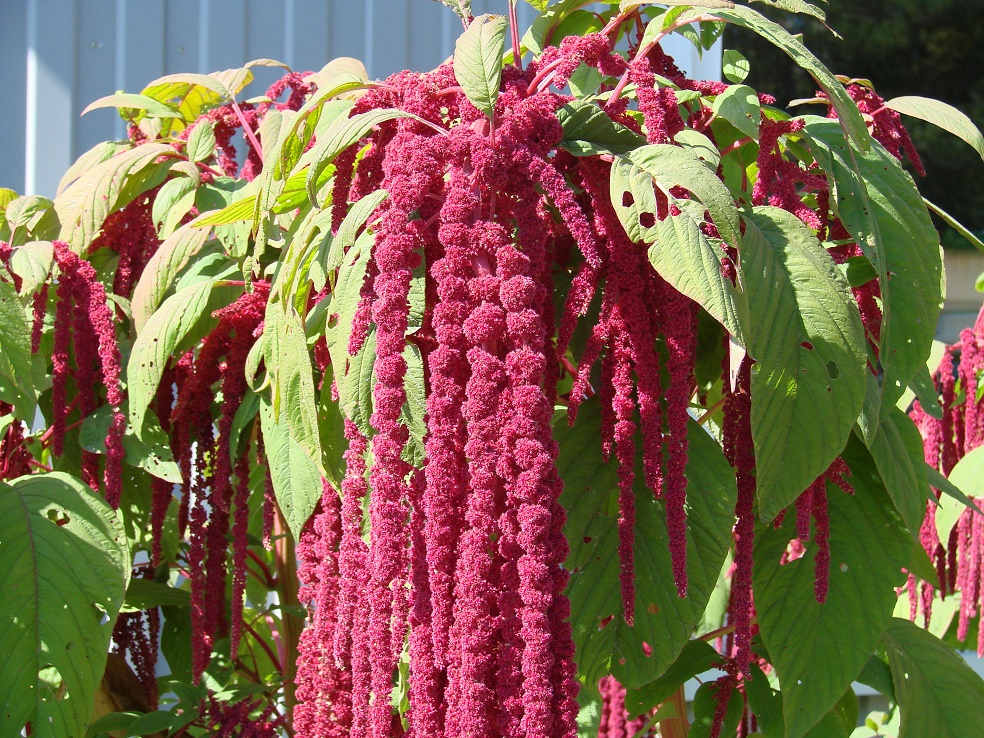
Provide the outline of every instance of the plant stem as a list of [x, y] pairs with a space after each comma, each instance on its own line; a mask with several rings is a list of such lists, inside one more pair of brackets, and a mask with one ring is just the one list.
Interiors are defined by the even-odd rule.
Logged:
[[513, 60], [514, 66], [522, 72], [523, 67], [520, 38], [519, 34], [518, 19], [516, 8], [517, 0], [508, 0], [508, 11], [513, 50]]
[[684, 686], [681, 686], [670, 698], [665, 704], [672, 704], [675, 709], [675, 714], [671, 717], [664, 719], [659, 722], [659, 735], [663, 738], [686, 738], [689, 731], [689, 723], [687, 719], [687, 712]]
[[702, 425], [708, 421], [715, 413], [723, 407], [727, 400], [724, 396], [704, 412], [698, 420], [698, 424]]
[[264, 158], [262, 148], [255, 134], [249, 125], [240, 107], [236, 101], [232, 100], [231, 104], [237, 117], [243, 128], [246, 136], [250, 144], [253, 147], [262, 164]]
[[[298, 598], [299, 584], [296, 568], [296, 559], [294, 542], [278, 505], [275, 505], [274, 532], [276, 539], [274, 546], [274, 559], [279, 587], [279, 598], [281, 606], [288, 607], [301, 605]], [[304, 626], [304, 621], [281, 609], [281, 622], [284, 631], [282, 673], [284, 678], [285, 710], [288, 723], [292, 722], [293, 708], [296, 702], [295, 693], [296, 664], [300, 634]]]

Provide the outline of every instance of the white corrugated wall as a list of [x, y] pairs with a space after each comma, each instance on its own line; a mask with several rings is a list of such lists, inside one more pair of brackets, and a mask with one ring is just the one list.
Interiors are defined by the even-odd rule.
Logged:
[[[101, 109], [79, 118], [80, 111], [92, 100], [118, 91], [137, 92], [151, 79], [174, 72], [209, 72], [239, 66], [254, 58], [274, 58], [298, 70], [317, 70], [333, 57], [350, 56], [362, 59], [372, 77], [382, 77], [400, 69], [430, 70], [450, 55], [461, 26], [457, 16], [435, 0], [0, 0], [0, 65], [6, 84], [6, 105], [0, 117], [0, 185], [25, 194], [53, 195], [59, 178], [75, 158], [97, 142], [123, 136], [122, 123], [113, 110]], [[682, 39], [671, 51], [694, 76], [718, 78], [720, 52], [698, 59], [689, 43]], [[507, 0], [473, 0], [474, 13], [505, 13]], [[257, 94], [280, 73], [278, 69], [258, 68], [251, 94]], [[535, 10], [521, 2], [520, 20], [524, 28], [533, 20]]]

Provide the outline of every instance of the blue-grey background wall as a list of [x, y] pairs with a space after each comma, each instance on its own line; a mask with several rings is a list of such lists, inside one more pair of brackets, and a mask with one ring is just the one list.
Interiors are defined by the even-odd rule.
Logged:
[[[120, 90], [136, 93], [156, 77], [177, 72], [208, 72], [241, 66], [250, 59], [274, 58], [299, 71], [318, 70], [331, 58], [350, 55], [363, 61], [373, 79], [403, 69], [430, 70], [450, 55], [462, 25], [455, 14], [435, 0], [0, 0], [0, 61], [8, 104], [0, 120], [0, 185], [22, 193], [53, 196], [59, 178], [75, 158], [97, 142], [124, 136], [123, 124], [113, 110], [101, 109], [79, 118], [87, 103]], [[693, 76], [719, 79], [720, 50], [698, 59], [692, 46], [681, 38], [669, 40], [668, 49]], [[246, 95], [258, 95], [281, 73], [278, 69], [256, 68], [256, 80]], [[507, 0], [473, 0], [474, 13], [505, 13]], [[520, 23], [526, 28], [536, 15], [532, 7], [520, 2]]]

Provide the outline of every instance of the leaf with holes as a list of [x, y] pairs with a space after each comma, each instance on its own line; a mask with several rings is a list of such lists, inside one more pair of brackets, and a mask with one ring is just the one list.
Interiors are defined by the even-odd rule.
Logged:
[[57, 472], [23, 477], [0, 486], [0, 566], [2, 589], [0, 644], [0, 712], [6, 735], [19, 735], [26, 722], [32, 723], [32, 735], [41, 738], [63, 738], [83, 735], [103, 673], [114, 623], [123, 601], [130, 575], [130, 556], [125, 532], [116, 513], [79, 480], [69, 475]]
[[502, 73], [503, 59], [508, 22], [504, 16], [481, 15], [472, 20], [467, 29], [456, 41], [454, 56], [454, 75], [471, 103], [491, 119], [499, 92]]
[[567, 591], [572, 607], [572, 625], [579, 671], [590, 684], [606, 674], [614, 674], [623, 685], [635, 689], [659, 677], [674, 663], [689, 640], [716, 583], [727, 553], [736, 495], [734, 475], [716, 442], [694, 421], [689, 426], [690, 453], [687, 466], [688, 546], [689, 597], [679, 599], [673, 578], [663, 506], [641, 480], [636, 483], [637, 512], [635, 534], [636, 607], [634, 628], [627, 627], [621, 615], [618, 547], [618, 488], [617, 463], [602, 461], [599, 404], [593, 400], [582, 404], [573, 429], [562, 416], [554, 430], [561, 448], [557, 467], [566, 482], [561, 502], [569, 513], [565, 532], [571, 548], [566, 567], [572, 572]]
[[757, 489], [761, 517], [770, 521], [789, 504], [832, 463], [844, 447], [863, 405], [866, 377], [866, 357], [863, 328], [859, 312], [844, 276], [812, 232], [791, 214], [773, 207], [760, 207], [747, 219], [740, 264], [749, 307], [748, 351], [756, 361], [752, 371], [752, 429], [756, 455]]
[[[912, 179], [895, 158], [876, 141], [866, 155], [852, 150], [834, 121], [807, 115], [805, 129], [811, 151], [831, 179], [831, 206], [878, 272], [883, 314], [879, 358], [884, 375], [880, 404], [882, 413], [887, 413], [929, 356], [945, 290], [945, 281], [939, 237]], [[866, 442], [872, 442], [874, 424], [866, 430]]]
[[895, 588], [906, 579], [901, 569], [908, 564], [914, 543], [887, 495], [870, 455], [859, 440], [852, 437], [844, 454], [855, 491], [853, 497], [828, 483], [830, 565], [828, 594], [823, 605], [814, 598], [816, 540], [808, 542], [805, 555], [784, 565], [777, 565], [791, 538], [796, 538], [795, 515], [786, 515], [782, 527], [760, 526], [756, 532], [753, 588], [760, 632], [782, 686], [786, 738], [804, 736], [838, 701], [872, 655], [888, 623], [896, 601]]

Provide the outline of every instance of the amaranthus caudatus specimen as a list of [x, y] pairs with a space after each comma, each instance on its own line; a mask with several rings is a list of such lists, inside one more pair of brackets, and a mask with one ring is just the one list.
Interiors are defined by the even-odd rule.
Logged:
[[[701, 637], [725, 675], [711, 688], [710, 732], [755, 729], [750, 682], [772, 665], [756, 637], [765, 622], [753, 566], [807, 568], [810, 607], [837, 601], [843, 524], [835, 510], [864, 491], [848, 438], [865, 402], [898, 375], [897, 262], [883, 272], [830, 164], [857, 123], [887, 156], [919, 162], [896, 114], [867, 85], [823, 86], [830, 116], [787, 117], [770, 97], [686, 77], [646, 31], [634, 7], [597, 31], [549, 44], [532, 61], [500, 64], [481, 39], [499, 20], [475, 19], [462, 43], [480, 41], [485, 98], [464, 52], [427, 74], [402, 72], [382, 81], [291, 73], [249, 104], [221, 94], [164, 136], [152, 124], [131, 127], [132, 152], [151, 151], [154, 166], [176, 159], [201, 194], [171, 233], [157, 232], [162, 192], [180, 179], [154, 180], [129, 203], [116, 203], [86, 251], [56, 243], [53, 329], [46, 329], [47, 290], [34, 293], [34, 350], [53, 344], [52, 464], [71, 464], [78, 428], [110, 410], [105, 457], [83, 448], [81, 476], [128, 517], [139, 505], [130, 461], [156, 433], [176, 469], [149, 482], [137, 590], [167, 583], [188, 589], [188, 687], [198, 690], [196, 728], [269, 735], [285, 724], [298, 736], [574, 736], [584, 695], [596, 704], [599, 736], [653, 734], [662, 714], [639, 696], [639, 686], [660, 677], [693, 634], [730, 549], [734, 563], [721, 574], [721, 619]], [[927, 437], [926, 459], [947, 473], [977, 433], [970, 400], [956, 410], [957, 387], [976, 387], [980, 356], [970, 335], [937, 376], [946, 412], [938, 425], [913, 410]], [[152, 607], [118, 620], [113, 647], [131, 661], [153, 706], [156, 643], [173, 642], [176, 622]], [[946, 544], [921, 536], [949, 588], [978, 593], [980, 546], [969, 514]], [[820, 432], [803, 423], [771, 442], [760, 408], [802, 396], [827, 413]], [[284, 681], [233, 705], [207, 692], [228, 666], [257, 686], [282, 673]], [[24, 425], [16, 425], [0, 441], [6, 477], [33, 469]], [[583, 480], [560, 439], [582, 427], [595, 429], [582, 455], [601, 481]], [[815, 282], [850, 350], [834, 353], [807, 292]], [[795, 484], [783, 487], [768, 459], [802, 451], [800, 433], [824, 447], [794, 464]], [[680, 607], [684, 634], [652, 633], [651, 622]], [[963, 633], [980, 598], [964, 596]], [[742, 93], [740, 117], [717, 101]], [[758, 553], [777, 536], [784, 538], [770, 561]], [[670, 736], [687, 721], [679, 714], [659, 729]], [[764, 308], [750, 286], [758, 278], [770, 300]], [[607, 486], [587, 513], [582, 499]], [[114, 265], [111, 277], [95, 272], [102, 259]], [[701, 516], [719, 502], [716, 521]]]

